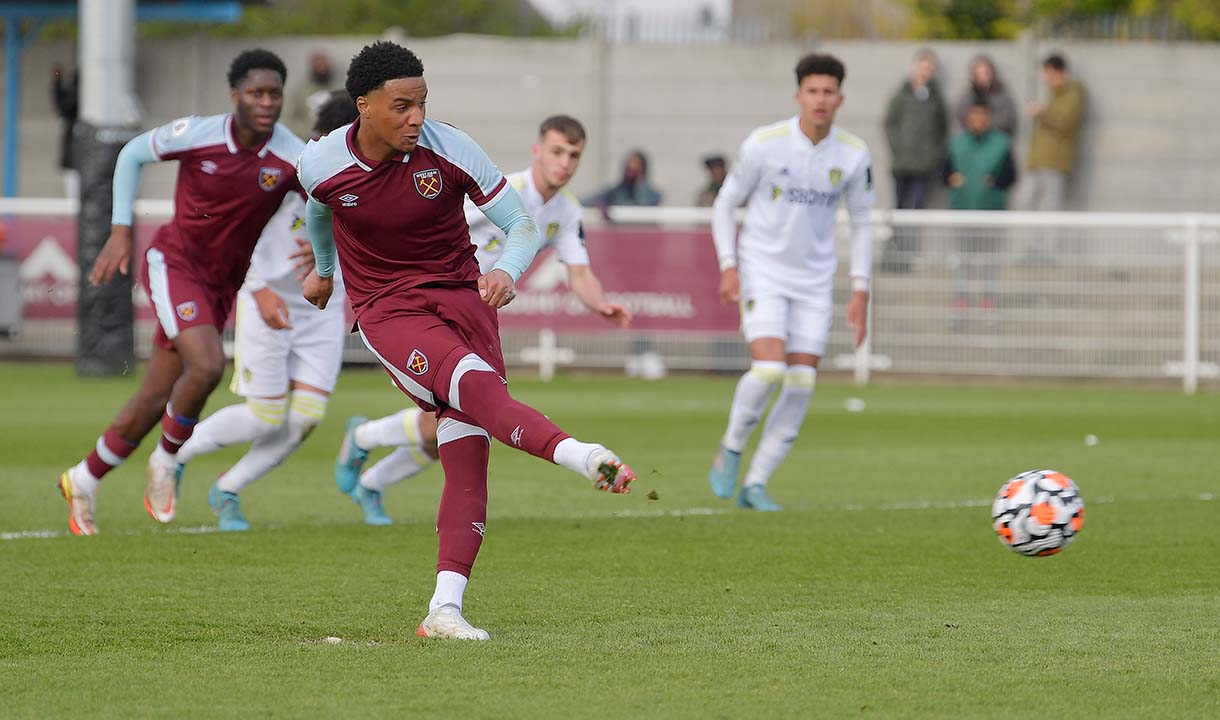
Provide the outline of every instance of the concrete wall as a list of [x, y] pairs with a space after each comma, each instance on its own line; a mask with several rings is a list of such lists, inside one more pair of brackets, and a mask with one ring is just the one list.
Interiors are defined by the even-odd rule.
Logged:
[[[617, 177], [621, 155], [637, 146], [651, 155], [653, 178], [669, 205], [688, 204], [704, 180], [699, 158], [712, 151], [731, 155], [749, 129], [794, 113], [792, 66], [806, 48], [790, 45], [609, 46], [585, 40], [521, 40], [468, 36], [408, 41], [425, 62], [430, 86], [429, 115], [456, 124], [471, 133], [506, 171], [526, 166], [537, 123], [546, 115], [564, 111], [584, 120], [592, 136], [585, 162], [571, 188], [580, 196]], [[1082, 210], [1220, 211], [1220, 138], [1215, 119], [1220, 113], [1220, 45], [1079, 43], [1059, 44], [1091, 91], [1081, 166], [1071, 190], [1071, 206]], [[186, 37], [140, 43], [138, 81], [147, 128], [183, 114], [224, 112], [230, 107], [225, 72], [232, 57], [253, 42]], [[839, 124], [864, 137], [873, 149], [882, 205], [893, 202], [881, 122], [888, 97], [898, 85], [917, 46], [899, 42], [841, 41], [818, 46], [844, 59], [849, 70]], [[74, 64], [75, 48], [69, 44], [32, 44], [24, 57], [21, 126], [21, 195], [54, 196], [63, 192], [56, 169], [58, 123], [48, 97], [49, 68], [52, 63]], [[963, 90], [968, 59], [984, 50], [994, 58], [1020, 104], [1039, 95], [1038, 58], [1053, 48], [1027, 42], [935, 43], [942, 60], [942, 83], [952, 101]], [[302, 81], [308, 53], [323, 47], [340, 66], [371, 37], [274, 38], [260, 44], [281, 54], [289, 68], [288, 98]], [[141, 193], [148, 198], [172, 193], [173, 167], [157, 167], [146, 173]], [[1018, 144], [1023, 153], [1029, 125], [1026, 121]]]

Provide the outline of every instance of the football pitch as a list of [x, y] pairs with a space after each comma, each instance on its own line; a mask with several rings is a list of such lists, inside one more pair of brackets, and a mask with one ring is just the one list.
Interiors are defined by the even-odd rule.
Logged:
[[[334, 489], [331, 464], [347, 416], [392, 413], [404, 402], [380, 370], [345, 370], [325, 422], [293, 458], [241, 496], [252, 532], [218, 534], [204, 497], [214, 478], [242, 452], [236, 448], [197, 461], [186, 470], [178, 519], [158, 527], [142, 509], [143, 465], [153, 439], [105, 480], [98, 499], [99, 538], [66, 537], [67, 509], [53, 486], [58, 474], [88, 451], [135, 384], [134, 378], [77, 381], [70, 365], [0, 364], [0, 716], [501, 717], [1100, 717], [1220, 717], [1220, 498], [1220, 406], [1214, 393], [1187, 398], [1174, 390], [883, 385], [864, 389], [823, 380], [797, 445], [770, 485], [784, 513], [749, 513], [710, 495], [705, 476], [727, 413], [734, 378], [675, 378], [652, 384], [615, 377], [568, 377], [543, 385], [518, 372], [513, 391], [577, 436], [615, 448], [640, 474], [631, 496], [600, 494], [571, 473], [500, 446], [493, 448], [487, 538], [466, 596], [465, 616], [492, 634], [490, 643], [421, 641], [413, 636], [432, 592], [436, 545], [433, 523], [442, 479], [438, 466], [386, 493], [392, 528], [365, 527], [357, 508]], [[1005, 550], [990, 529], [990, 500], [1008, 476], [1043, 466], [1074, 477], [1086, 501], [1087, 521], [1076, 542], [1058, 556], [1032, 559]], [[845, 399], [863, 398], [863, 412], [846, 412]], [[220, 389], [208, 410], [235, 400]]]

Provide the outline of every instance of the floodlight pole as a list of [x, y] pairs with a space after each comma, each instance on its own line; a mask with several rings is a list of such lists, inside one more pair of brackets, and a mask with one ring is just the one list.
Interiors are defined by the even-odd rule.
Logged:
[[112, 179], [117, 157], [123, 146], [134, 136], [140, 119], [135, 93], [134, 73], [136, 61], [136, 0], [80, 0], [79, 19], [80, 114], [73, 137], [81, 180], [78, 258], [80, 273], [78, 302], [77, 373], [85, 377], [124, 374], [134, 369], [134, 335], [131, 274], [140, 266], [140, 258], [131, 257], [128, 275], [117, 275], [107, 286], [93, 287], [88, 276], [110, 233], [113, 190]]

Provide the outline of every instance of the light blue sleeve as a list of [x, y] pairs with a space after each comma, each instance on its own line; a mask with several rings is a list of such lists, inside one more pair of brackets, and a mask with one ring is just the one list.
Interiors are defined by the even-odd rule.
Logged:
[[525, 210], [518, 194], [510, 184], [499, 199], [490, 207], [483, 209], [484, 214], [506, 234], [506, 244], [503, 253], [498, 261], [493, 265], [492, 270], [504, 270], [516, 282], [533, 261], [542, 244], [541, 234], [534, 220]]
[[319, 277], [329, 278], [334, 275], [336, 267], [336, 253], [332, 223], [332, 212], [327, 206], [311, 197], [307, 200], [306, 215], [306, 225], [310, 241], [313, 249], [316, 271]]
[[113, 177], [112, 224], [131, 226], [133, 222], [133, 207], [139, 185], [142, 165], [159, 161], [152, 148], [151, 140], [155, 130], [150, 130], [135, 137], [124, 146], [118, 156]]

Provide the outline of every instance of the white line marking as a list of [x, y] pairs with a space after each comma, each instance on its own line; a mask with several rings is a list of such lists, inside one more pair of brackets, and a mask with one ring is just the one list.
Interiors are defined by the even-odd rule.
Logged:
[[[514, 516], [494, 517], [497, 522], [513, 520], [580, 520], [603, 519], [637, 519], [671, 517], [717, 516], [737, 513], [737, 509], [723, 508], [694, 507], [668, 510], [624, 510], [605, 513], [580, 513], [564, 515]], [[873, 504], [816, 505], [811, 512], [840, 511], [914, 511], [940, 509], [963, 509], [989, 507], [993, 501], [988, 499], [966, 499], [968, 500], [913, 501]], [[1202, 493], [1194, 495], [1173, 497], [1165, 496], [1134, 496], [1118, 499], [1113, 496], [1099, 496], [1085, 500], [1087, 505], [1165, 501], [1192, 501], [1209, 502], [1217, 500], [1214, 493]], [[217, 533], [218, 527], [210, 525], [143, 530], [132, 529], [110, 534], [120, 536], [171, 535], [196, 535]], [[69, 532], [56, 530], [23, 530], [19, 531], [0, 532], [0, 541], [56, 538], [70, 536]], [[278, 530], [307, 525], [288, 526], [273, 524], [263, 529]], [[314, 524], [310, 527], [347, 527], [343, 524]]]

